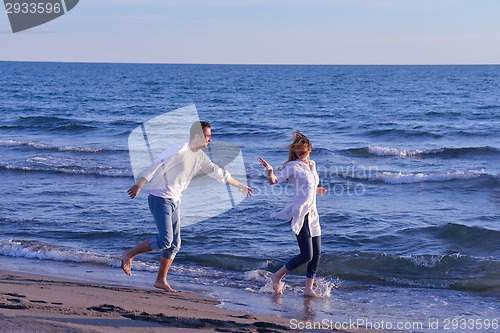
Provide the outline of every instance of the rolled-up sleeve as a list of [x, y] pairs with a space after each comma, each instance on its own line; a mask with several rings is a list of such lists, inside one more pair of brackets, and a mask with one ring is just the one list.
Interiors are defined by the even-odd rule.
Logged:
[[143, 178], [150, 182], [153, 177], [157, 171], [164, 162], [164, 160], [163, 159], [154, 163], [145, 169], [139, 174], [138, 179]]

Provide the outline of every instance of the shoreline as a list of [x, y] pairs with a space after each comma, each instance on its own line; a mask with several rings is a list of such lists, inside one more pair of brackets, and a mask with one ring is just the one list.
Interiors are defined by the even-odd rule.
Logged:
[[193, 332], [202, 329], [207, 332], [215, 332], [220, 329], [231, 331], [257, 330], [263, 328], [270, 332], [291, 332], [284, 318], [245, 314], [217, 308], [218, 300], [188, 292], [167, 293], [160, 290], [126, 287], [58, 278], [48, 276], [22, 273], [0, 270], [0, 313], [3, 329], [19, 332], [43, 332], [47, 330], [51, 332], [73, 332], [77, 333], [98, 332], [165, 332], [165, 328], [171, 328], [181, 332]]
[[[217, 300], [191, 292], [168, 293], [160, 290], [122, 286], [73, 280], [42, 275], [14, 272], [2, 269], [0, 273], [0, 316], [3, 331], [20, 333], [37, 332], [93, 333], [97, 332], [116, 333], [166, 332], [171, 331], [188, 333], [201, 331], [208, 332], [264, 332], [268, 333], [299, 332], [318, 332], [327, 330], [292, 329], [288, 318], [256, 314], [249, 314], [220, 308]], [[378, 331], [360, 329], [339, 332], [350, 332], [365, 333]]]

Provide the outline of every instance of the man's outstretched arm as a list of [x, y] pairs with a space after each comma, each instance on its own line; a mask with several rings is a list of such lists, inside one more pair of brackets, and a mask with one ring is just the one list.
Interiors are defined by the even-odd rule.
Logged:
[[240, 192], [247, 197], [249, 197], [252, 195], [253, 191], [250, 187], [247, 186], [242, 184], [234, 178], [231, 176], [227, 182], [229, 184], [235, 187], [237, 187]]

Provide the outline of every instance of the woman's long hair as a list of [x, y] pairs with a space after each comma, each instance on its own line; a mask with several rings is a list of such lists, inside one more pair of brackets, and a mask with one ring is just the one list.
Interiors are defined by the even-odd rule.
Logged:
[[291, 161], [294, 161], [298, 159], [297, 152], [301, 153], [306, 152], [312, 150], [312, 144], [310, 140], [303, 134], [298, 131], [294, 131], [292, 134], [292, 142], [289, 146], [289, 155], [288, 160], [283, 164], [283, 168], [285, 165]]

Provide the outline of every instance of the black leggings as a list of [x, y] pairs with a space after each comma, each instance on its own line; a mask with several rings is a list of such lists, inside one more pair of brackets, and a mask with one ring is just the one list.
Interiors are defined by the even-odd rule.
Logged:
[[309, 228], [308, 213], [304, 219], [304, 223], [298, 235], [296, 235], [297, 240], [300, 250], [300, 254], [290, 259], [284, 266], [290, 271], [291, 271], [304, 264], [308, 262], [306, 277], [310, 278], [314, 278], [316, 274], [318, 267], [321, 254], [321, 236], [311, 237]]

